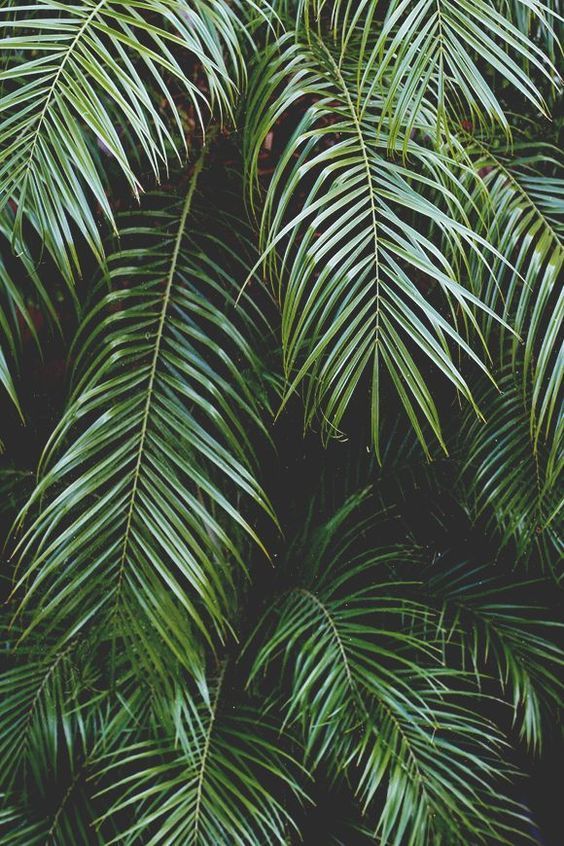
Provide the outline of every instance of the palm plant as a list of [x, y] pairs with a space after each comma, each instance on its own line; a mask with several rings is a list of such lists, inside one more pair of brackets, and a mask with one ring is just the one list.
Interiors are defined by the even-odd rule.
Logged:
[[219, 846], [313, 843], [400, 846], [525, 843], [535, 839], [526, 776], [547, 745], [561, 742], [562, 442], [562, 180], [557, 142], [561, 16], [553, 0], [171, 0], [8, 0], [0, 11], [0, 402], [0, 518], [4, 535], [0, 731], [0, 840], [12, 846], [115, 844]]

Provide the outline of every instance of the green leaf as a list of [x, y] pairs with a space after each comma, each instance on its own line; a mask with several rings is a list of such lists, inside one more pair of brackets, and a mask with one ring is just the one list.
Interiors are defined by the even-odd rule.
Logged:
[[[196, 675], [201, 669], [201, 641], [212, 644], [215, 636], [225, 637], [233, 607], [234, 572], [247, 571], [242, 536], [247, 535], [260, 546], [251, 506], [274, 516], [255, 476], [254, 448], [263, 426], [257, 392], [257, 361], [248, 340], [262, 318], [254, 306], [235, 308], [234, 297], [245, 272], [245, 241], [240, 240], [238, 252], [199, 232], [201, 224], [188, 222], [203, 153], [192, 173], [185, 195], [121, 234], [125, 247], [110, 260], [109, 278], [113, 289], [94, 306], [78, 338], [80, 353], [74, 397], [44, 452], [38, 485], [19, 519], [31, 516], [17, 549], [19, 566], [14, 591], [21, 594], [20, 610], [34, 608], [27, 632], [44, 624], [67, 641], [96, 622], [125, 632], [132, 642], [144, 643], [148, 625]], [[129, 236], [144, 240], [144, 248], [126, 246]]]
[[[78, 233], [102, 263], [103, 251], [95, 205], [113, 224], [113, 212], [107, 193], [104, 158], [118, 165], [131, 191], [138, 196], [142, 189], [141, 168], [148, 166], [157, 180], [168, 168], [168, 159], [186, 154], [185, 115], [176, 104], [179, 91], [201, 124], [209, 110], [217, 106], [220, 116], [231, 112], [236, 90], [244, 76], [239, 47], [240, 20], [227, 2], [160, 0], [126, 3], [115, 0], [82, 0], [76, 3], [41, 0], [32, 4], [9, 0], [0, 13], [0, 48], [7, 61], [0, 75], [0, 181], [1, 209], [10, 199], [16, 208], [12, 239], [17, 252], [25, 250], [25, 221], [30, 218], [68, 280], [81, 273]], [[209, 93], [206, 97], [185, 67], [190, 55], [198, 58]]]

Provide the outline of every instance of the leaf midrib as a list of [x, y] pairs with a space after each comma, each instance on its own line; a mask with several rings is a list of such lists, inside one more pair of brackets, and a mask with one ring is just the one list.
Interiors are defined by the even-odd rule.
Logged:
[[66, 64], [83, 34], [93, 19], [109, 0], [100, 0], [84, 20], [76, 33], [65, 54], [56, 72], [48, 92], [35, 129], [33, 135], [30, 152], [26, 162], [24, 179], [26, 178], [33, 161], [37, 144], [46, 115], [60, 78]]
[[162, 304], [156, 335], [154, 349], [147, 388], [147, 396], [144, 408], [139, 439], [139, 445], [133, 475], [133, 481], [126, 522], [122, 550], [120, 557], [115, 606], [118, 604], [122, 586], [136, 498], [147, 433], [148, 424], [154, 391], [154, 387], [164, 328], [171, 296], [172, 288], [184, 233], [187, 218], [190, 211], [198, 177], [203, 167], [206, 151], [204, 147], [193, 168], [190, 183], [182, 209], [172, 254], [170, 267], [163, 295]]
[[211, 743], [211, 738], [216, 718], [220, 696], [227, 665], [227, 663], [224, 663], [219, 676], [217, 683], [216, 693], [210, 711], [210, 718], [207, 730], [197, 779], [196, 798], [194, 814], [194, 829], [192, 839], [192, 843], [197, 846], [199, 832], [200, 818], [201, 818], [200, 811], [203, 794], [203, 785], [209, 754]]

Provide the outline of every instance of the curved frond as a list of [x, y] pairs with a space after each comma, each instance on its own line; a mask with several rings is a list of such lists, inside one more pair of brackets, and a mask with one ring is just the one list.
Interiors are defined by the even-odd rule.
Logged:
[[281, 748], [280, 738], [267, 718], [252, 706], [239, 706], [233, 711], [222, 704], [224, 669], [216, 681], [214, 694], [209, 707], [196, 702], [182, 690], [175, 692], [173, 713], [168, 702], [159, 719], [160, 730], [156, 738], [120, 750], [115, 761], [107, 765], [109, 770], [120, 767], [111, 790], [117, 790], [118, 797], [109, 813], [116, 816], [128, 809], [135, 808], [135, 819], [113, 842], [128, 844], [138, 843], [141, 832], [148, 846], [173, 843], [182, 843], [205, 846], [229, 843], [235, 846], [262, 846], [266, 843], [287, 843], [286, 834], [294, 825], [282, 800], [285, 791], [303, 799], [300, 769], [295, 760]]
[[[503, 693], [512, 705], [515, 723], [519, 724], [521, 737], [532, 747], [538, 750], [541, 744], [543, 704], [557, 710], [562, 706], [564, 691], [562, 679], [564, 653], [549, 636], [558, 628], [558, 623], [546, 617], [547, 611], [534, 598], [535, 590], [544, 586], [537, 579], [510, 585], [487, 566], [462, 561], [439, 568], [429, 568], [426, 586], [431, 596], [436, 595], [441, 601], [438, 631], [445, 651], [457, 644], [461, 652], [462, 666], [474, 672], [479, 683], [485, 668], [493, 667]], [[430, 635], [425, 627], [420, 631], [423, 637]]]
[[[499, 4], [486, 0], [394, 0], [389, 4], [383, 25], [369, 62], [372, 72], [377, 78], [384, 97], [383, 114], [389, 116], [393, 133], [402, 131], [428, 101], [436, 108], [438, 137], [451, 135], [465, 118], [484, 126], [500, 125], [509, 136], [511, 132], [504, 105], [500, 102], [494, 82], [496, 76], [509, 83], [520, 97], [544, 114], [548, 114], [548, 107], [529, 70], [534, 67], [536, 79], [544, 78], [549, 85], [558, 80], [558, 73], [548, 57], [529, 34], [517, 26]], [[528, 12], [542, 28], [548, 23], [542, 3], [528, 3]]]
[[476, 140], [469, 142], [477, 152], [474, 167], [482, 174], [491, 202], [490, 211], [475, 225], [478, 230], [485, 225], [484, 235], [511, 264], [498, 259], [493, 261], [491, 274], [484, 281], [482, 269], [474, 262], [474, 278], [482, 281], [478, 293], [493, 311], [499, 312], [518, 334], [509, 339], [503, 327], [486, 317], [483, 321], [483, 332], [488, 339], [498, 337], [500, 369], [510, 362], [528, 404], [531, 436], [536, 446], [552, 439], [554, 427], [558, 428], [562, 386], [564, 347], [559, 329], [564, 319], [564, 296], [559, 282], [564, 266], [563, 224], [564, 218], [562, 165], [561, 156], [547, 144], [524, 145], [510, 156], [502, 149], [493, 153]]
[[[114, 0], [81, 0], [73, 3], [42, 0], [32, 4], [11, 0], [0, 10], [0, 49], [7, 62], [0, 74], [1, 93], [0, 100], [0, 206], [10, 201], [17, 207], [12, 238], [18, 251], [25, 250], [25, 221], [29, 218], [41, 234], [44, 244], [69, 279], [81, 271], [76, 241], [78, 231], [101, 261], [103, 253], [95, 206], [113, 222], [102, 158], [117, 164], [133, 193], [141, 192], [141, 161], [158, 179], [172, 153], [177, 156], [186, 149], [184, 124], [187, 114], [178, 107], [176, 95], [179, 91], [200, 122], [206, 110], [217, 104], [221, 112], [229, 112], [243, 69], [238, 48], [239, 26], [235, 12], [227, 2], [156, 0], [133, 4]], [[210, 97], [191, 79], [190, 66], [196, 61], [200, 64]]]
[[563, 49], [561, 39], [562, 24], [564, 20], [559, 0], [503, 0], [502, 10], [519, 29], [523, 33], [529, 36], [538, 43], [542, 43], [547, 53], [551, 58], [553, 62], [561, 58]]
[[78, 842], [97, 845], [105, 842], [90, 826], [95, 817], [92, 802], [93, 787], [87, 783], [90, 751], [99, 739], [98, 687], [100, 674], [88, 660], [92, 653], [88, 644], [73, 642], [57, 652], [43, 641], [26, 650], [5, 650], [5, 662], [10, 664], [0, 675], [0, 695], [2, 702], [0, 717], [0, 759], [3, 770], [3, 785], [7, 793], [0, 805], [0, 830], [2, 843], [36, 846], [55, 842], [61, 846], [72, 846]]
[[[214, 631], [224, 636], [232, 604], [233, 564], [246, 570], [241, 535], [248, 535], [261, 545], [247, 509], [253, 503], [269, 515], [273, 513], [253, 473], [253, 435], [261, 433], [256, 357], [248, 342], [258, 317], [251, 307], [235, 309], [234, 298], [238, 288], [237, 272], [246, 273], [244, 241], [232, 249], [187, 224], [203, 153], [192, 173], [185, 196], [121, 233], [124, 246], [110, 261], [111, 291], [91, 310], [80, 337], [81, 350], [75, 394], [45, 453], [38, 486], [19, 519], [33, 515], [18, 546], [19, 567], [15, 590], [23, 592], [20, 608], [34, 607], [33, 628], [44, 623], [51, 629], [64, 630], [67, 640], [95, 621], [110, 627], [120, 624], [133, 640], [144, 641], [147, 624], [195, 671], [199, 664], [199, 639], [185, 629], [189, 623], [210, 643]], [[144, 249], [125, 247], [129, 233], [144, 241]]]
[[[307, 555], [302, 585], [282, 596], [267, 619], [251, 678], [275, 662], [287, 681], [281, 692], [287, 722], [301, 726], [312, 768], [330, 766], [335, 776], [345, 768], [367, 813], [375, 802], [378, 814], [376, 833], [382, 844], [400, 844], [405, 837], [415, 846], [442, 842], [511, 843], [514, 830], [521, 829], [520, 810], [509, 801], [493, 799], [493, 784], [509, 773], [498, 754], [505, 744], [499, 731], [475, 708], [476, 692], [472, 693], [473, 708], [465, 704], [464, 673], [442, 667], [438, 640], [419, 638], [417, 630], [435, 612], [420, 602], [405, 575], [406, 567], [417, 579], [422, 569], [421, 553], [409, 548], [391, 547], [355, 552], [355, 541], [363, 537], [365, 526], [355, 524], [343, 533], [343, 520], [337, 515], [326, 529], [330, 537], [337, 528], [337, 542], [327, 544], [314, 534], [310, 541], [312, 555]], [[350, 502], [343, 511], [345, 518], [350, 510]], [[370, 545], [365, 536], [360, 548]]]
[[426, 450], [424, 423], [443, 444], [440, 423], [428, 370], [439, 374], [472, 404], [472, 396], [458, 357], [479, 368], [486, 369], [477, 352], [465, 340], [467, 326], [477, 323], [474, 312], [483, 306], [465, 282], [469, 253], [479, 252], [479, 261], [487, 263], [487, 246], [470, 232], [461, 200], [468, 201], [452, 161], [414, 141], [408, 143], [409, 168], [387, 153], [387, 139], [375, 131], [381, 115], [381, 99], [357, 86], [354, 67], [339, 65], [320, 42], [308, 47], [288, 37], [267, 51], [254, 73], [247, 112], [247, 172], [254, 183], [260, 149], [271, 128], [288, 109], [304, 107], [300, 122], [283, 151], [267, 189], [261, 223], [262, 243], [270, 276], [278, 281], [282, 312], [282, 338], [289, 393], [304, 384], [307, 423], [320, 413], [325, 434], [337, 433], [353, 398], [361, 387], [370, 395], [371, 430], [378, 453], [382, 391], [390, 389], [400, 401]]
[[461, 433], [460, 446], [464, 459], [462, 474], [463, 489], [469, 497], [474, 514], [488, 513], [490, 528], [498, 528], [501, 546], [513, 542], [518, 559], [527, 559], [536, 548], [547, 565], [558, 567], [564, 552], [560, 530], [562, 505], [561, 491], [564, 454], [562, 447], [563, 424], [560, 419], [550, 450], [531, 436], [529, 420], [530, 410], [521, 387], [515, 380], [513, 373], [509, 371], [499, 380], [500, 392], [487, 386], [481, 387], [480, 398], [488, 419], [485, 423], [468, 420]]

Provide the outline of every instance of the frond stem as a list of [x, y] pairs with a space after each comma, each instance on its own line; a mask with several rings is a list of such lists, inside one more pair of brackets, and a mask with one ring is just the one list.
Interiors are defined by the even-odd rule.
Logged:
[[[359, 114], [353, 103], [350, 93], [341, 71], [330, 52], [324, 47], [340, 86], [350, 113], [361, 151], [369, 191], [370, 209], [372, 223], [374, 268], [375, 302], [376, 309], [374, 333], [374, 353], [372, 389], [373, 393], [372, 404], [373, 409], [377, 407], [378, 399], [376, 394], [378, 390], [378, 382], [376, 376], [378, 369], [378, 362], [380, 335], [380, 295], [379, 256], [378, 225], [375, 198], [376, 192], [373, 181], [368, 151], [361, 125]], [[378, 437], [373, 425], [373, 439], [376, 446], [376, 451], [379, 455], [378, 442]], [[375, 414], [373, 410], [372, 419], [374, 425]]]
[[142, 419], [138, 450], [133, 475], [133, 481], [127, 516], [119, 568], [114, 614], [117, 609], [124, 575], [125, 565], [131, 532], [131, 528], [145, 444], [157, 370], [167, 312], [169, 307], [172, 289], [187, 218], [189, 214], [199, 175], [203, 167], [206, 151], [204, 147], [193, 168], [190, 183], [182, 209], [177, 233], [172, 253], [170, 267], [163, 295], [161, 311], [155, 339], [155, 343], [147, 388], [147, 396]]
[[345, 648], [332, 616], [322, 601], [312, 592], [305, 588], [296, 588], [295, 592], [304, 596], [310, 599], [322, 613], [328, 624], [332, 634], [337, 644], [343, 660], [346, 676], [351, 689], [355, 690], [356, 686], [351, 672]]
[[108, 0], [100, 0], [87, 16], [77, 31], [73, 39], [69, 45], [52, 81], [34, 131], [29, 155], [26, 162], [24, 180], [30, 168], [33, 160], [38, 140], [49, 106], [57, 87], [60, 78], [66, 64], [83, 34], [93, 19]]
[[204, 779], [211, 742], [212, 733], [216, 718], [219, 700], [227, 665], [225, 660], [221, 669], [218, 679], [214, 700], [211, 707], [210, 718], [207, 731], [199, 769], [194, 815], [195, 821], [192, 843], [197, 845], [200, 819], [200, 811], [202, 799]]

